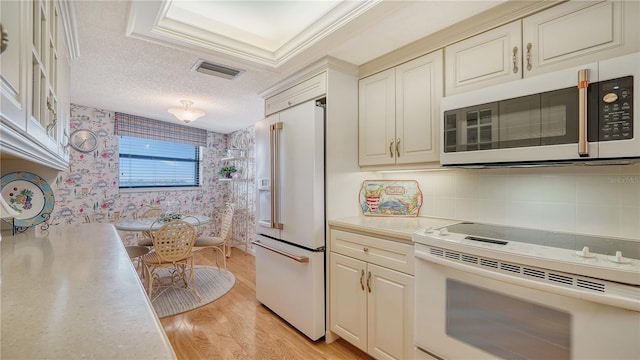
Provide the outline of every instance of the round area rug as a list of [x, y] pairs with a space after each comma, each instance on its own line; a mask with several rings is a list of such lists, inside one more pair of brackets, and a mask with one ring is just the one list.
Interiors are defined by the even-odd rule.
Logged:
[[183, 289], [175, 288], [160, 289], [165, 291], [153, 300], [152, 304], [158, 317], [161, 318], [189, 311], [212, 302], [224, 295], [235, 285], [235, 278], [232, 273], [215, 267], [201, 266], [195, 266], [195, 286], [201, 298], [200, 303], [192, 292]]

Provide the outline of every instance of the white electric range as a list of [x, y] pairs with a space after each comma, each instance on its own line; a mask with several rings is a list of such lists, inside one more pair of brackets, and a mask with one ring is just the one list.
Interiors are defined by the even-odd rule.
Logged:
[[478, 223], [462, 222], [440, 229], [424, 229], [414, 233], [416, 265], [416, 346], [434, 355], [445, 358], [498, 358], [521, 359], [546, 358], [640, 358], [640, 244], [639, 240], [563, 233]]

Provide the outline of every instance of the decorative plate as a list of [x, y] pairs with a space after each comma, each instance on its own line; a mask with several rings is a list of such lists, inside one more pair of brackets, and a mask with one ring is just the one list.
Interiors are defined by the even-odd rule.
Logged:
[[365, 180], [362, 185], [360, 193], [360, 204], [365, 216], [414, 217], [418, 216], [420, 208], [422, 204], [422, 194], [417, 181], [413, 180]]
[[3, 218], [2, 220], [17, 227], [29, 227], [37, 225], [48, 219], [54, 207], [54, 195], [48, 183], [43, 179], [37, 175], [26, 172], [15, 172], [4, 175], [0, 180], [1, 189], [0, 194], [5, 202], [15, 211], [20, 214], [13, 218], [14, 222], [12, 224], [12, 218]]

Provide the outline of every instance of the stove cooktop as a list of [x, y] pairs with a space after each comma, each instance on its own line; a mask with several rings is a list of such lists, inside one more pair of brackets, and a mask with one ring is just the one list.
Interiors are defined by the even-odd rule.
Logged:
[[619, 251], [624, 257], [634, 259], [640, 259], [640, 242], [616, 238], [585, 235], [554, 232], [550, 231], [486, 224], [470, 222], [462, 222], [447, 227], [448, 232], [467, 235], [472, 237], [481, 238], [477, 241], [484, 239], [523, 243], [581, 251], [587, 246], [590, 252], [613, 256]]
[[437, 230], [429, 229], [419, 230], [412, 235], [414, 243], [475, 256], [481, 256], [502, 261], [561, 271], [568, 273], [640, 286], [640, 241], [629, 240], [620, 238], [564, 233], [549, 231], [470, 222], [460, 222]]

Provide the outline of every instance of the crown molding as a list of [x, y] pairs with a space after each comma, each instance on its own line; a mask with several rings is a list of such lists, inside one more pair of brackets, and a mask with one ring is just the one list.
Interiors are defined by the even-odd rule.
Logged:
[[389, 53], [363, 64], [359, 68], [359, 77], [363, 78], [385, 70], [447, 46], [454, 43], [508, 23], [512, 22], [567, 1], [568, 0], [516, 1], [511, 0], [499, 5], [425, 37], [397, 49]]
[[77, 20], [76, 19], [75, 6], [73, 2], [68, 0], [58, 0], [58, 6], [61, 14], [61, 18], [64, 29], [66, 43], [70, 61], [80, 56], [80, 50], [78, 38]]

